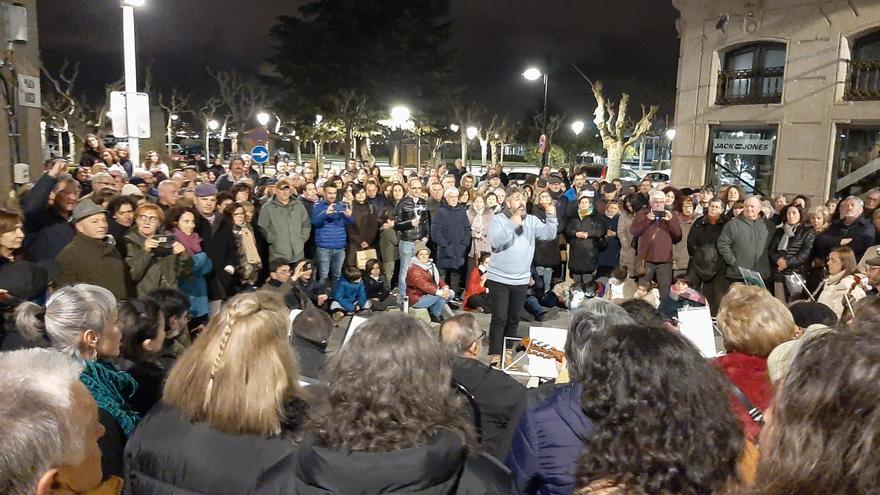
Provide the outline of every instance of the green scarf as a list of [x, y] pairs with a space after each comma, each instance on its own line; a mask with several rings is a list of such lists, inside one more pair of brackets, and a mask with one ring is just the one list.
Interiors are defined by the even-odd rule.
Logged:
[[130, 437], [141, 418], [138, 412], [134, 411], [126, 400], [135, 394], [138, 385], [134, 378], [125, 372], [116, 370], [111, 363], [104, 361], [83, 360], [85, 367], [80, 377], [81, 382], [89, 389], [99, 408], [103, 409], [115, 419], [125, 434], [126, 438]]

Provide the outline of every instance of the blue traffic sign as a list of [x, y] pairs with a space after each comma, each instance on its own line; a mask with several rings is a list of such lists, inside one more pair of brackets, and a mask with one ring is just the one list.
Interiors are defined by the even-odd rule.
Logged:
[[254, 162], [259, 164], [266, 163], [268, 160], [270, 155], [267, 147], [262, 145], [257, 145], [252, 148], [250, 153]]

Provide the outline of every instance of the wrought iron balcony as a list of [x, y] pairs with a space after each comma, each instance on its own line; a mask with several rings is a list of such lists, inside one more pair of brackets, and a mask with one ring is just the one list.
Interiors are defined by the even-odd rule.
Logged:
[[759, 69], [731, 70], [719, 71], [718, 76], [716, 104], [721, 105], [764, 104], [781, 102], [784, 80], [784, 67], [770, 67]]
[[880, 60], [856, 60], [849, 63], [844, 97], [847, 100], [864, 101], [869, 100], [880, 100]]

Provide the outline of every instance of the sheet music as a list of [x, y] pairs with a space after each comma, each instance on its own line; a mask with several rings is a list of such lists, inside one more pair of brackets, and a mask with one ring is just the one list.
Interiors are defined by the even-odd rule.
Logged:
[[708, 307], [691, 308], [678, 310], [678, 329], [681, 334], [692, 342], [698, 349], [704, 357], [709, 358], [715, 357], [719, 354], [716, 347], [715, 338], [710, 310]]
[[[529, 330], [529, 338], [551, 346], [558, 350], [562, 351], [564, 348], [568, 332], [564, 329], [548, 327], [531, 327]], [[557, 379], [558, 374], [558, 370], [556, 365], [557, 361], [551, 358], [546, 358], [529, 354], [528, 359], [529, 363], [528, 368], [530, 375], [545, 378]]]

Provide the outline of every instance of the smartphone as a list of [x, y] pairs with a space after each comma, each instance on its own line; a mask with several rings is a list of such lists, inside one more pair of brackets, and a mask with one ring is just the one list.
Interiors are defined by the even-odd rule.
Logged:
[[652, 210], [652, 212], [655, 217], [655, 219], [661, 219], [665, 218], [666, 212], [666, 210]]

